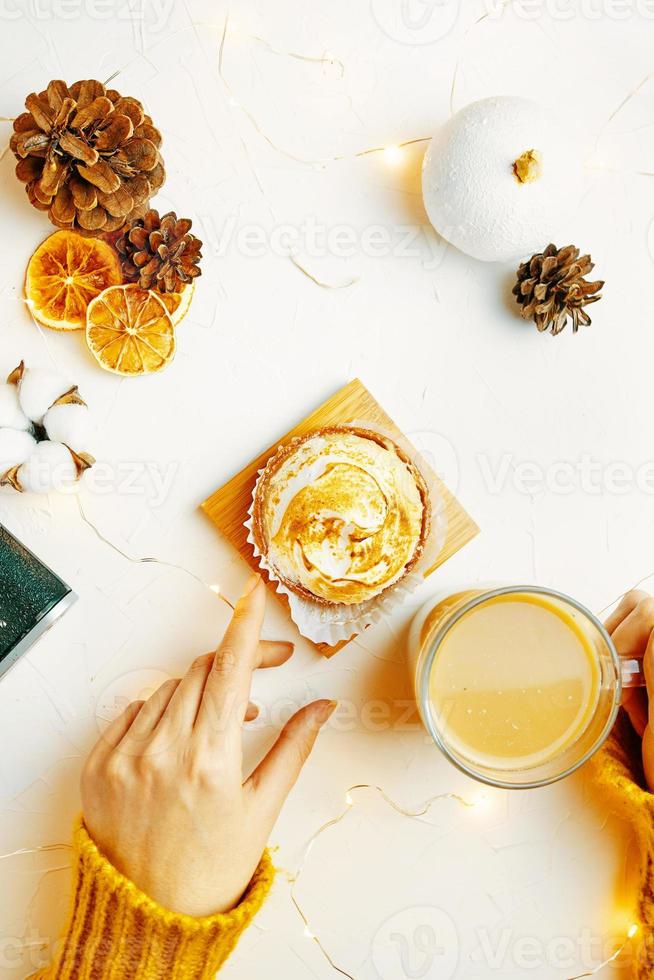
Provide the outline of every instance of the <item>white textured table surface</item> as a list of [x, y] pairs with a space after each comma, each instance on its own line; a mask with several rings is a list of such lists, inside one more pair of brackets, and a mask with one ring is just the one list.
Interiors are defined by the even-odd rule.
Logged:
[[[16, 116], [25, 95], [55, 78], [109, 77], [122, 92], [142, 99], [163, 133], [168, 180], [156, 204], [192, 216], [205, 246], [204, 273], [190, 314], [179, 330], [176, 363], [159, 377], [124, 382], [95, 368], [80, 337], [39, 333], [20, 300], [26, 259], [50, 227], [28, 204], [7, 150], [0, 164], [0, 368], [54, 363], [80, 384], [98, 423], [93, 449], [103, 467], [81, 494], [87, 516], [116, 550], [83, 522], [74, 496], [0, 497], [0, 520], [73, 585], [81, 600], [0, 684], [0, 852], [65, 842], [77, 805], [80, 762], [98, 733], [98, 716], [185, 667], [191, 657], [213, 647], [226, 622], [226, 608], [190, 574], [165, 565], [133, 563], [121, 554], [159, 557], [237, 596], [247, 569], [197, 510], [208, 493], [342, 384], [357, 374], [434, 462], [483, 529], [479, 538], [436, 574], [424, 592], [475, 579], [534, 580], [570, 592], [598, 611], [654, 568], [651, 417], [652, 391], [652, 174], [654, 83], [645, 84], [611, 120], [612, 114], [652, 70], [653, 10], [635, 0], [514, 6], [474, 24], [486, 8], [477, 2], [242, 0], [228, 13], [225, 3], [17, 2], [0, 10], [0, 114]], [[440, 800], [421, 822], [402, 817], [370, 790], [353, 793], [356, 809], [317, 842], [297, 885], [296, 896], [334, 963], [357, 980], [567, 978], [599, 962], [626, 931], [630, 918], [624, 879], [626, 836], [590, 798], [582, 775], [550, 789], [515, 795], [487, 792], [474, 810]], [[593, 154], [583, 202], [559, 240], [590, 250], [607, 285], [590, 329], [577, 336], [542, 337], [517, 319], [509, 296], [514, 265], [483, 265], [445, 247], [428, 228], [419, 190], [420, 143], [396, 160], [360, 151], [429, 135], [456, 108], [482, 96], [506, 93], [529, 95], [570, 114]], [[286, 704], [320, 696], [341, 697], [347, 706], [323, 735], [275, 830], [279, 864], [296, 870], [310, 834], [342, 809], [348, 785], [377, 783], [404, 808], [449, 791], [479, 802], [481, 789], [451, 768], [415, 729], [378, 724], [369, 704], [408, 697], [403, 645], [410, 607], [328, 662], [322, 661], [271, 599], [267, 630], [299, 642], [292, 662], [255, 682], [267, 722], [248, 737], [253, 756], [271, 742]], [[62, 922], [67, 891], [66, 849], [0, 858], [0, 977], [23, 977]], [[331, 979], [339, 975], [305, 931], [281, 875], [272, 898], [224, 971], [225, 978]], [[535, 462], [542, 475], [523, 487], [524, 464]]]

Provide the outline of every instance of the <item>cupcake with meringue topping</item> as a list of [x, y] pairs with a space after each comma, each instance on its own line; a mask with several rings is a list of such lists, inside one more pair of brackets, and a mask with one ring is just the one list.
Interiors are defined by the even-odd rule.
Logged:
[[416, 466], [392, 440], [374, 431], [356, 426], [327, 426], [286, 443], [270, 458], [255, 487], [251, 529], [254, 546], [271, 572], [290, 592], [323, 605], [339, 604], [352, 605], [375, 599], [406, 576], [421, 556], [430, 528], [430, 505], [426, 483]]

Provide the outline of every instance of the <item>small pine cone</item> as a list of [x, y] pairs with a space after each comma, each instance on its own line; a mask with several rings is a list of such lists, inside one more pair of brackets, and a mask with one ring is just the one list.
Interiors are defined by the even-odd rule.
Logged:
[[10, 147], [18, 161], [15, 175], [26, 184], [27, 196], [34, 207], [46, 211], [55, 226], [91, 233], [113, 232], [146, 212], [151, 198], [165, 181], [165, 171], [159, 151], [161, 136], [137, 99], [125, 97], [95, 80], [78, 81], [69, 87], [64, 81], [54, 80], [39, 94], [33, 93], [25, 99], [26, 111], [14, 121]]
[[575, 334], [580, 325], [591, 325], [591, 318], [583, 308], [601, 298], [599, 292], [604, 285], [604, 281], [588, 282], [584, 277], [595, 267], [589, 255], [579, 256], [579, 250], [572, 245], [559, 249], [550, 243], [543, 252], [535, 254], [529, 261], [521, 264], [517, 271], [517, 280], [512, 292], [521, 308], [521, 316], [525, 319], [533, 319], [539, 331], [551, 330], [552, 335], [560, 333], [566, 325], [568, 318], [572, 318], [572, 329]]
[[152, 208], [144, 216], [133, 222], [116, 244], [116, 249], [121, 257], [123, 273], [126, 281], [137, 282], [142, 289], [155, 289], [163, 293], [181, 291], [183, 287], [201, 274], [200, 266], [202, 242], [189, 232], [192, 224], [190, 219], [178, 219], [174, 211], [161, 216]]

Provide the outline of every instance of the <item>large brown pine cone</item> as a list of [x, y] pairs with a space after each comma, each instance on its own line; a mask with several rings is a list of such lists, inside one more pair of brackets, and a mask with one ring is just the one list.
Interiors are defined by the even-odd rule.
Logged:
[[116, 248], [121, 257], [123, 274], [127, 281], [138, 282], [142, 289], [155, 289], [161, 292], [180, 292], [183, 287], [201, 274], [200, 266], [202, 242], [189, 232], [192, 224], [190, 219], [178, 219], [174, 211], [161, 216], [152, 208], [141, 218], [132, 223], [123, 236], [116, 243]]
[[95, 80], [78, 81], [69, 87], [63, 81], [53, 80], [44, 92], [30, 94], [25, 101], [27, 111], [15, 120], [10, 145], [17, 159], [16, 174], [25, 184], [30, 203], [40, 210], [44, 210], [56, 226], [89, 232], [113, 232], [147, 211], [150, 198], [164, 184], [165, 172], [159, 151], [161, 136], [137, 99], [125, 97]]

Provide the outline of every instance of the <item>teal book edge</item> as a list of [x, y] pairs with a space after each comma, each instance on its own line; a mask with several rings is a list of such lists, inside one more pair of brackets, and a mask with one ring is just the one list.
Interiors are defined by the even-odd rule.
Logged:
[[4, 674], [65, 611], [77, 598], [71, 588], [0, 524], [0, 677]]

